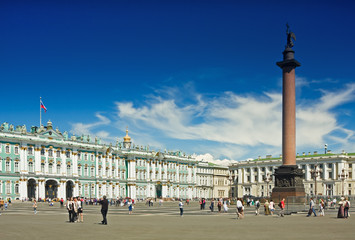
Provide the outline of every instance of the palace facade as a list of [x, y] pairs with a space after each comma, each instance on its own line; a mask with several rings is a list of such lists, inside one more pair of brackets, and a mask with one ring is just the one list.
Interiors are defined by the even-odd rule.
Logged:
[[141, 199], [149, 197], [176, 198], [193, 198], [197, 196], [196, 184], [197, 178], [197, 161], [181, 152], [157, 152], [149, 149], [149, 146], [134, 146], [128, 134], [128, 129], [122, 142], [117, 142], [115, 146], [103, 144], [99, 139], [88, 136], [69, 136], [67, 132], [61, 133], [58, 129], [54, 130], [50, 121], [44, 127], [32, 127], [28, 132], [25, 125], [15, 127], [6, 123], [1, 124], [0, 129], [0, 198], [23, 199], [67, 198], [73, 196], [81, 196], [89, 198], [96, 198], [105, 195], [109, 198], [126, 197]]
[[[311, 196], [317, 195], [328, 196], [354, 195], [355, 179], [355, 153], [348, 153], [334, 154], [329, 151], [327, 154], [318, 154], [317, 152], [299, 155], [296, 158], [296, 162], [299, 168], [303, 169], [304, 175], [304, 183], [306, 195]], [[275, 169], [282, 165], [282, 156], [275, 158], [268, 156], [262, 160], [261, 158], [252, 160], [242, 161], [232, 165], [229, 168], [233, 181], [232, 189], [233, 195], [240, 197], [250, 195], [258, 197], [262, 197], [271, 196], [272, 188], [274, 187], [275, 179], [273, 175]]]

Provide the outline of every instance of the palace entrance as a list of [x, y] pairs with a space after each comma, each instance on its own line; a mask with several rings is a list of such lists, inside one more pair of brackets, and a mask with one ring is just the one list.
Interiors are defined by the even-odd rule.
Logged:
[[156, 196], [157, 198], [161, 198], [162, 196], [162, 186], [163, 185], [160, 184], [156, 185]]
[[67, 199], [73, 197], [73, 193], [74, 183], [71, 181], [67, 181], [66, 186], [66, 197]]
[[27, 196], [30, 201], [31, 199], [31, 201], [36, 198], [36, 181], [33, 179], [29, 179], [27, 183], [27, 190], [28, 196]]
[[48, 180], [46, 181], [45, 190], [45, 197], [48, 198], [52, 199], [57, 198], [57, 193], [58, 185], [56, 181], [54, 180]]

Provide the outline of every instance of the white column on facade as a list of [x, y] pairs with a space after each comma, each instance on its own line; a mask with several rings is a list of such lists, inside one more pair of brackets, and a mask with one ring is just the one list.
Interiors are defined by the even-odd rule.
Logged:
[[163, 178], [164, 180], [168, 180], [167, 177], [168, 173], [167, 162], [164, 162], [164, 166], [163, 164], [164, 169], [164, 173]]
[[73, 159], [72, 164], [73, 162], [72, 166], [72, 170], [73, 176], [78, 176], [78, 152], [77, 152], [73, 150], [72, 155], [72, 161]]
[[190, 166], [188, 166], [187, 181], [189, 183], [191, 183], [192, 179], [192, 167]]
[[[328, 163], [324, 163], [323, 166], [323, 173], [322, 173], [324, 177], [324, 180], [328, 180], [329, 179], [328, 168]], [[326, 195], [325, 191], [323, 191], [323, 194]], [[324, 190], [326, 190], [326, 187], [324, 187]]]
[[164, 184], [162, 184], [162, 196], [163, 198], [167, 197], [167, 186], [164, 182]]
[[306, 181], [310, 181], [310, 166], [311, 165], [307, 164], [305, 166], [305, 179]]
[[45, 156], [44, 154], [45, 159], [44, 164], [44, 170], [43, 174], [48, 174], [48, 167], [49, 163], [48, 158], [48, 150], [50, 149], [46, 149], [45, 152]]
[[[114, 174], [113, 178], [116, 179], [117, 179], [118, 175], [118, 158], [116, 157], [112, 158], [114, 159], [115, 167]], [[117, 196], [117, 193], [114, 194]], [[117, 189], [117, 188], [118, 187], [114, 188]]]
[[[95, 173], [97, 179], [99, 176], [99, 165], [98, 154], [96, 151], [95, 156], [95, 165], [96, 163], [95, 168]], [[98, 191], [98, 187], [97, 189], [96, 193]]]
[[[261, 183], [259, 182], [263, 182], [263, 178], [261, 172], [261, 167], [259, 166], [258, 165], [257, 170], [258, 182]], [[266, 173], [266, 169], [265, 167], [265, 171]]]
[[102, 177], [105, 178], [110, 177], [106, 175], [107, 170], [106, 167], [108, 167], [106, 163], [106, 162], [108, 159], [107, 155], [103, 155], [101, 159], [102, 159]]
[[180, 179], [179, 180], [180, 172], [179, 170], [180, 166], [177, 162], [176, 167], [176, 174], [175, 178], [176, 176], [175, 182], [178, 183], [179, 183]]
[[[150, 169], [150, 162], [147, 158], [146, 165], [146, 179], [148, 182], [151, 178]], [[148, 192], [147, 195], [148, 196], [149, 196]], [[148, 191], [149, 193], [149, 190]]]
[[158, 179], [161, 180], [162, 180], [162, 165], [161, 167], [162, 163], [160, 162], [156, 163], [158, 164]]
[[36, 180], [36, 184], [35, 195], [36, 199], [38, 200], [40, 196], [39, 182], [40, 181]]
[[250, 182], [252, 183], [256, 182], [253, 180], [255, 180], [254, 175], [254, 168], [252, 167], [248, 168], [250, 169]]
[[243, 182], [243, 177], [244, 179], [243, 175], [243, 171], [242, 168], [238, 168], [237, 170], [238, 174], [238, 184], [242, 184]]
[[196, 180], [197, 176], [197, 167], [195, 166], [193, 166], [193, 183], [196, 184], [197, 182], [197, 178]]
[[332, 179], [335, 180], [337, 179], [337, 171], [336, 173], [337, 169], [336, 171], [337, 167], [336, 169], [336, 163], [332, 163]]
[[60, 172], [62, 176], [66, 176], [66, 158], [64, 150], [63, 149], [60, 153], [61, 163], [61, 168]]
[[46, 180], [42, 179], [40, 180], [39, 181], [39, 198], [44, 199], [45, 199], [45, 181]]
[[23, 200], [26, 198], [27, 198], [27, 179], [21, 178], [20, 177], [19, 187], [20, 199]]
[[28, 173], [27, 166], [27, 157], [26, 159], [27, 154], [25, 153], [27, 153], [27, 149], [26, 145], [25, 145], [20, 148], [20, 157], [19, 172], [24, 173], [24, 174]]
[[38, 144], [35, 148], [35, 164], [34, 162], [35, 172], [37, 174], [39, 174], [41, 170], [41, 158], [40, 154], [41, 146], [39, 145]]

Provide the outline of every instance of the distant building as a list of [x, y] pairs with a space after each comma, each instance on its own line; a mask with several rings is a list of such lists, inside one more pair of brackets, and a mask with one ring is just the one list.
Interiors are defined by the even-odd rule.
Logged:
[[229, 170], [227, 166], [214, 165], [213, 168], [213, 180], [214, 184], [213, 188], [213, 198], [228, 198], [230, 197], [230, 193], [231, 185], [229, 181]]
[[[296, 158], [297, 165], [304, 170], [304, 181], [305, 191], [307, 195], [312, 196], [316, 194], [324, 196], [354, 195], [355, 179], [354, 173], [355, 153], [348, 154], [344, 152], [340, 154], [333, 154], [329, 152], [326, 154], [319, 154], [315, 152], [307, 155], [304, 153]], [[275, 158], [268, 156], [264, 159], [257, 159], [239, 162], [234, 164], [229, 167], [233, 181], [233, 194], [237, 195], [240, 197], [250, 195], [260, 197], [271, 196], [272, 189], [274, 186], [274, 176], [273, 178], [274, 169], [282, 164], [282, 156]]]

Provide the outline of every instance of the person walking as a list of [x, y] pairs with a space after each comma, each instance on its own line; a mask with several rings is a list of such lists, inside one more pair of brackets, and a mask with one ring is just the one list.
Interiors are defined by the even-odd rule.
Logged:
[[214, 210], [214, 200], [213, 197], [210, 204], [210, 209], [212, 213]]
[[284, 197], [280, 202], [278, 206], [280, 207], [280, 211], [279, 215], [280, 217], [284, 217], [285, 201], [284, 203], [285, 199]]
[[269, 203], [267, 199], [264, 204], [264, 211], [265, 215], [270, 215]]
[[269, 207], [271, 215], [273, 215], [275, 210], [275, 204], [272, 199], [271, 199], [269, 203]]
[[344, 218], [345, 201], [344, 197], [341, 197], [339, 203], [338, 203], [339, 205], [337, 218]]
[[244, 207], [241, 199], [239, 197], [236, 204], [237, 210], [237, 219], [241, 219], [244, 218]]
[[133, 214], [132, 213], [133, 208], [133, 204], [131, 200], [129, 200], [128, 205], [129, 215]]
[[34, 214], [37, 214], [37, 203], [35, 199], [33, 204]]
[[255, 213], [257, 217], [259, 214], [260, 205], [260, 201], [257, 199], [255, 202], [255, 208], [256, 210]]
[[346, 197], [344, 207], [344, 218], [348, 218], [349, 216], [350, 201], [349, 201], [348, 197]]
[[77, 209], [78, 215], [78, 222], [83, 222], [83, 199], [79, 199], [79, 201], [77, 203], [77, 208], [78, 210]]
[[73, 222], [73, 203], [72, 198], [68, 198], [67, 200], [67, 204], [66, 205], [69, 216], [69, 222]]
[[223, 205], [224, 213], [227, 213], [228, 212], [228, 208], [227, 199], [225, 199]]
[[325, 211], [325, 203], [323, 199], [320, 199], [319, 202], [319, 208], [320, 216], [324, 216], [325, 214], [324, 209]]
[[98, 202], [100, 205], [101, 203], [101, 212], [103, 219], [100, 224], [107, 225], [107, 219], [106, 215], [107, 217], [108, 207], [108, 200], [107, 200], [105, 195], [104, 194], [103, 198], [101, 198]]
[[220, 213], [222, 208], [222, 204], [221, 200], [218, 200], [217, 206], [218, 208], [218, 212]]
[[313, 213], [315, 217], [317, 216], [314, 208], [315, 204], [313, 200], [313, 198], [311, 198], [310, 201], [309, 205], [310, 207], [309, 211], [307, 215], [307, 217], [310, 217], [312, 214]]
[[181, 199], [180, 198], [179, 205], [180, 213], [180, 217], [183, 217], [183, 203]]

